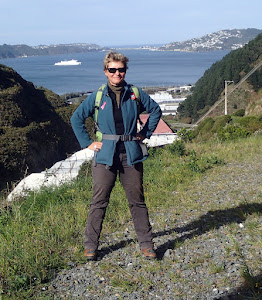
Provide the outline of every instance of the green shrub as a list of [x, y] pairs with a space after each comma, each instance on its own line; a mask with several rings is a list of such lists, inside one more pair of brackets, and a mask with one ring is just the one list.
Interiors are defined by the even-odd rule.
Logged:
[[195, 132], [192, 130], [187, 130], [186, 128], [182, 128], [177, 134], [180, 139], [185, 142], [191, 142], [195, 137]]
[[212, 155], [210, 157], [200, 156], [200, 158], [194, 150], [191, 150], [189, 154], [187, 164], [188, 166], [192, 171], [202, 173], [211, 168], [215, 165], [220, 165], [224, 164], [224, 161], [216, 156]]
[[92, 164], [92, 159], [91, 161], [87, 161], [82, 164], [78, 173], [77, 179], [79, 180], [82, 179], [86, 179], [89, 175], [91, 178], [92, 174], [91, 166]]
[[238, 110], [234, 115], [230, 116], [231, 115], [220, 116], [214, 119], [208, 118], [203, 121], [199, 125], [194, 131], [195, 137], [199, 140], [206, 140], [211, 138], [217, 136], [219, 140], [223, 141], [226, 140], [230, 140], [243, 137], [244, 138], [255, 132], [262, 131], [262, 116], [243, 116], [245, 110]]
[[247, 117], [239, 118], [234, 122], [236, 123], [241, 127], [245, 128], [248, 131], [252, 133], [261, 129], [262, 129], [262, 121], [259, 117], [255, 116], [245, 116]]
[[216, 118], [213, 126], [212, 131], [213, 133], [217, 133], [228, 124], [232, 121], [232, 119], [230, 115], [223, 115], [225, 116], [220, 116]]
[[251, 132], [250, 132], [244, 128], [240, 127], [236, 125], [229, 125], [224, 128], [221, 129], [218, 133], [218, 139], [222, 141], [238, 139], [236, 138], [245, 138], [251, 134]]
[[214, 120], [210, 117], [208, 118], [207, 118], [201, 122], [195, 130], [195, 135], [199, 135], [203, 136], [210, 132], [213, 127], [214, 123]]
[[241, 117], [245, 116], [245, 109], [240, 109], [238, 110], [232, 114], [232, 116], [236, 116]]
[[148, 150], [149, 157], [157, 157], [161, 156], [164, 150], [162, 147], [150, 147]]
[[188, 165], [191, 170], [194, 171], [199, 172], [200, 170], [199, 165], [197, 163], [197, 155], [195, 151], [193, 150], [192, 150], [189, 155]]
[[185, 154], [186, 150], [185, 143], [182, 139], [177, 139], [179, 140], [176, 140], [171, 144], [165, 147], [167, 148], [170, 153], [180, 156], [183, 156]]

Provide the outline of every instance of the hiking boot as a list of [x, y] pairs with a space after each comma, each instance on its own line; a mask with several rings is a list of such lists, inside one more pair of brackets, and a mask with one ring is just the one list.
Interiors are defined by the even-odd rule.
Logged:
[[96, 260], [97, 256], [97, 250], [95, 249], [89, 248], [84, 250], [84, 255], [87, 259], [88, 260]]
[[153, 248], [142, 248], [142, 250], [141, 251], [143, 256], [147, 259], [155, 259], [157, 256]]

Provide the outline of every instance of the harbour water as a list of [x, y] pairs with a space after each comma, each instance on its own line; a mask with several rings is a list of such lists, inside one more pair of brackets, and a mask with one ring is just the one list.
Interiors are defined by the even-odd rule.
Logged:
[[[91, 91], [96, 89], [103, 83], [107, 81], [103, 71], [103, 58], [107, 52], [95, 52], [49, 56], [45, 56], [25, 57], [9, 59], [0, 59], [0, 63], [11, 67], [21, 75], [25, 79], [32, 82], [37, 86], [42, 86], [49, 89], [58, 94], [63, 94], [73, 92]], [[126, 81], [140, 87], [157, 86], [161, 87], [168, 86], [195, 84], [196, 82], [213, 63], [222, 59], [229, 51], [199, 52], [154, 51], [135, 49], [121, 49], [118, 51], [129, 57], [129, 67], [126, 77]], [[54, 64], [62, 60], [70, 60], [75, 59], [81, 62], [81, 65], [71, 66], [55, 66]]]

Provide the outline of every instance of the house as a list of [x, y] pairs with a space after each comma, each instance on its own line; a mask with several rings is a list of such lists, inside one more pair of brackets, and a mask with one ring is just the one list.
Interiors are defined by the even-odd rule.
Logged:
[[[154, 130], [154, 134], [165, 134], [165, 133], [169, 134], [173, 134], [173, 132], [171, 128], [165, 123], [163, 119], [160, 119], [160, 120], [155, 131]], [[141, 114], [140, 117], [141, 122], [144, 124], [145, 124], [149, 116], [149, 114]]]
[[[173, 132], [171, 128], [165, 123], [163, 119], [160, 119], [160, 120], [153, 134], [150, 139], [145, 139], [144, 142], [150, 147], [155, 147], [164, 146], [164, 145], [173, 143], [176, 138], [177, 140], [177, 134]], [[149, 114], [141, 114], [140, 116], [140, 120], [141, 120], [143, 124], [145, 124], [149, 116]]]

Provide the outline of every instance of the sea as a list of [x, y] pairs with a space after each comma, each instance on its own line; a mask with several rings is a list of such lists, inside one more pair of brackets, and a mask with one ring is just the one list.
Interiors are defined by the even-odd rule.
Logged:
[[[37, 87], [41, 86], [51, 90], [60, 95], [68, 93], [85, 92], [91, 92], [107, 81], [103, 71], [103, 59], [106, 53], [103, 51], [94, 51], [94, 52], [71, 54], [66, 54], [47, 56], [42, 56], [24, 57], [5, 59], [0, 59], [0, 63], [11, 67], [17, 72], [26, 80], [31, 82]], [[139, 87], [167, 87], [187, 85], [194, 85], [197, 81], [212, 64], [222, 59], [229, 51], [195, 52], [165, 51], [152, 51], [148, 49], [116, 49], [129, 58], [129, 62], [126, 77], [126, 81]], [[75, 59], [81, 62], [81, 65], [71, 66], [55, 66], [54, 64], [62, 60], [70, 60]]]

